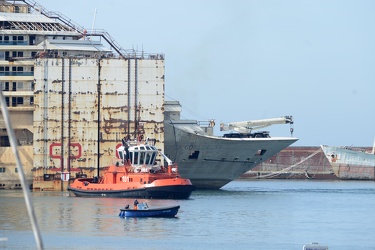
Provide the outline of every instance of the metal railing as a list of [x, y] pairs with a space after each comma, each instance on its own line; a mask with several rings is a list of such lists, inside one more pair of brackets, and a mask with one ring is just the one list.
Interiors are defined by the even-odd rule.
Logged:
[[83, 27], [76, 23], [72, 20], [61, 13], [57, 12], [55, 12], [47, 11], [44, 7], [32, 0], [21, 0], [24, 2], [32, 8], [48, 18], [60, 20], [63, 23], [72, 29], [78, 32], [84, 36], [99, 36], [103, 37], [114, 50], [123, 58], [128, 58], [127, 55], [126, 51], [104, 30], [98, 33], [93, 33], [89, 34], [84, 27]]
[[28, 41], [15, 41], [11, 40], [13, 41], [7, 40], [9, 41], [5, 40], [2, 40], [4, 41], [0, 41], [0, 45], [28, 45]]
[[0, 72], [0, 76], [33, 76], [34, 74], [34, 72], [15, 72], [9, 71], [7, 72]]

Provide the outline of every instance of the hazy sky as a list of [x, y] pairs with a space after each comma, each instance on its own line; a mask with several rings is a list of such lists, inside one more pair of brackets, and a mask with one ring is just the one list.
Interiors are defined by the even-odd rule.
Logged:
[[[317, 146], [321, 144], [344, 146], [373, 146], [375, 134], [375, 1], [371, 0], [240, 0], [193, 0], [185, 1], [163, 0], [139, 0], [135, 1], [117, 0], [88, 0], [36, 1], [51, 11], [58, 11], [88, 29], [92, 27], [96, 10], [95, 29], [105, 29], [124, 49], [137, 48], [146, 52], [165, 54], [166, 90], [166, 100], [179, 100], [183, 107], [183, 118], [199, 120], [216, 119], [216, 133], [219, 133], [219, 123], [271, 118], [292, 115], [295, 121], [293, 135], [300, 139], [294, 146]], [[289, 125], [275, 125], [265, 129], [270, 131], [272, 136], [290, 136]]]

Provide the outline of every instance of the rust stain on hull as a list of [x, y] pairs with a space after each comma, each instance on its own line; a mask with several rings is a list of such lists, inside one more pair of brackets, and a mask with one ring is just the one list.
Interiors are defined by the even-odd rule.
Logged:
[[[115, 155], [116, 145], [125, 137], [129, 135], [133, 138], [141, 136], [156, 139], [159, 148], [163, 148], [164, 138], [163, 130], [164, 122], [163, 106], [164, 102], [164, 80], [159, 79], [164, 75], [164, 60], [137, 59], [137, 63], [133, 60], [106, 59], [98, 64], [98, 60], [93, 58], [69, 60], [70, 59], [37, 59], [35, 71], [36, 90], [46, 88], [46, 91], [35, 91], [34, 129], [39, 132], [34, 134], [34, 169], [43, 168], [61, 168], [65, 170], [74, 168], [87, 169], [96, 168], [98, 164], [103, 167], [110, 165]], [[49, 150], [52, 145], [57, 145], [62, 145]], [[137, 70], [138, 75], [134, 75]], [[98, 156], [98, 146], [100, 151]]]

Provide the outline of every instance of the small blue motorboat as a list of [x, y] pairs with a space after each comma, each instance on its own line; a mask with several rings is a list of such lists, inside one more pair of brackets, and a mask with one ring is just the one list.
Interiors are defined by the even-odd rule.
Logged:
[[154, 208], [150, 208], [146, 202], [140, 203], [136, 202], [134, 203], [134, 207], [132, 210], [128, 205], [124, 208], [120, 210], [119, 216], [122, 217], [175, 217], [180, 207], [179, 205], [175, 206], [164, 207]]

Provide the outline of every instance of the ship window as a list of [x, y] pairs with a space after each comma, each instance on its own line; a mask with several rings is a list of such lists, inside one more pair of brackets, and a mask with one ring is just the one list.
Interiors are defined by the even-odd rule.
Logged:
[[17, 51], [17, 57], [23, 57], [23, 52], [19, 51], [18, 53]]
[[265, 154], [267, 150], [265, 149], [260, 149], [262, 150], [258, 150], [256, 154], [254, 155], [259, 156], [260, 156]]
[[149, 151], [146, 155], [146, 157], [145, 164], [148, 165], [150, 164], [151, 154]]
[[141, 152], [140, 155], [140, 164], [144, 164], [145, 162], [145, 152]]
[[30, 97], [30, 104], [33, 105], [34, 103], [34, 97]]
[[191, 159], [198, 159], [199, 153], [199, 151], [194, 151], [194, 152], [190, 154], [188, 158]]
[[0, 136], [0, 146], [3, 147], [10, 147], [9, 137], [7, 136]]
[[21, 41], [25, 40], [24, 39], [24, 37], [22, 36], [18, 36], [18, 40]]
[[4, 36], [4, 41], [9, 41], [9, 36]]
[[36, 37], [37, 36], [33, 35], [29, 37], [29, 43], [30, 45], [34, 45], [35, 43]]
[[151, 157], [150, 164], [154, 164], [156, 154], [157, 153], [153, 152]]
[[131, 163], [132, 161], [132, 164], [134, 164], [133, 159], [133, 152], [129, 152], [129, 159]]
[[19, 105], [23, 105], [24, 103], [24, 98], [22, 97], [17, 97], [17, 104]]
[[139, 164], [138, 161], [138, 152], [134, 152], [134, 159], [133, 164]]
[[16, 97], [12, 97], [12, 107], [16, 107], [17, 105], [17, 98]]

